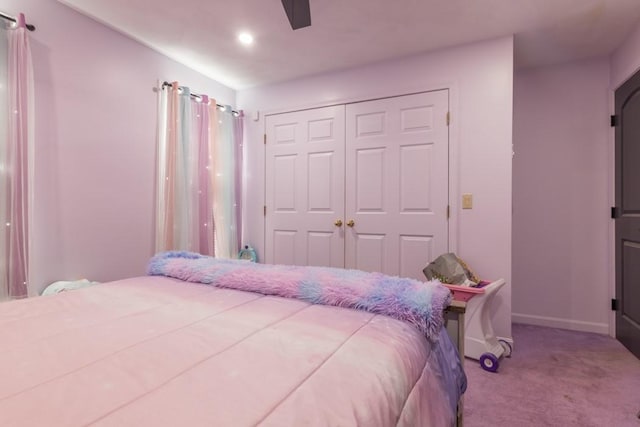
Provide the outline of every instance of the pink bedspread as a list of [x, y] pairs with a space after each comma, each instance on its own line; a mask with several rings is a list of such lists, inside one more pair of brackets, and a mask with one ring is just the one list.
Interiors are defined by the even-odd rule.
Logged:
[[217, 426], [453, 426], [455, 418], [443, 388], [444, 376], [429, 342], [412, 326], [388, 317], [348, 309], [308, 304], [302, 301], [222, 289], [160, 277], [138, 277], [51, 296], [0, 304], [0, 426]]

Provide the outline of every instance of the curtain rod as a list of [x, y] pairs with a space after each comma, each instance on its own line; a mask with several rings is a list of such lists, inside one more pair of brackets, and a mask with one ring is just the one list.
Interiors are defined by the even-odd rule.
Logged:
[[[162, 90], [166, 87], [172, 87], [172, 84], [166, 81], [165, 80], [162, 84]], [[190, 93], [190, 97], [196, 99], [202, 99], [202, 95]], [[240, 112], [232, 109], [231, 111], [232, 113], [233, 114], [237, 116], [240, 115]], [[216, 106], [223, 109], [223, 110], [227, 108], [224, 105], [218, 104], [216, 102]]]
[[[0, 18], [1, 18], [14, 22], [14, 23], [17, 22], [16, 18], [12, 17], [1, 12], [0, 13]], [[30, 31], [35, 31], [36, 27], [35, 26], [30, 24], [26, 24], [26, 28]]]

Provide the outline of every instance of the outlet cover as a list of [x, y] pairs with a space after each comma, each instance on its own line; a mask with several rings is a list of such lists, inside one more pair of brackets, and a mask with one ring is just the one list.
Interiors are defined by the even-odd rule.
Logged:
[[472, 194], [470, 193], [464, 193], [462, 196], [462, 209], [472, 209], [473, 205], [473, 201]]

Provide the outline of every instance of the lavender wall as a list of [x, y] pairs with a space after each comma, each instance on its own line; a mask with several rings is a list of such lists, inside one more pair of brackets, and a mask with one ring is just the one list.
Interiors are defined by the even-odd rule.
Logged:
[[153, 253], [156, 95], [152, 90], [158, 79], [176, 80], [231, 104], [235, 104], [235, 92], [52, 0], [0, 0], [0, 10], [12, 14], [24, 11], [28, 22], [37, 26], [37, 31], [31, 34], [36, 96], [36, 157], [35, 200], [31, 292], [37, 292], [53, 280], [86, 278], [103, 281], [143, 274], [148, 258]]
[[515, 155], [513, 165], [513, 321], [604, 333], [608, 333], [609, 259], [609, 167], [610, 151], [608, 119], [609, 111], [609, 63], [607, 57], [587, 61], [516, 72], [514, 84], [514, 143]]
[[[261, 211], [264, 201], [264, 149], [262, 138], [265, 112], [281, 111], [444, 88], [451, 88], [452, 123], [450, 128], [451, 170], [450, 192], [453, 215], [451, 221], [452, 248], [462, 257], [484, 278], [505, 278], [508, 284], [498, 293], [494, 325], [498, 334], [505, 337], [511, 337], [511, 185], [513, 42], [510, 37], [452, 48], [436, 52], [344, 71], [334, 72], [269, 86], [245, 90], [238, 93], [238, 105], [248, 111], [247, 126], [247, 177], [245, 242], [255, 246], [260, 253], [264, 250], [264, 218]], [[458, 209], [460, 193], [474, 193], [474, 209], [462, 211]], [[252, 121], [250, 115], [260, 110], [260, 120]]]
[[616, 89], [637, 71], [640, 69], [640, 25], [639, 23], [628, 37], [616, 50], [611, 56], [611, 70], [610, 85], [612, 89]]

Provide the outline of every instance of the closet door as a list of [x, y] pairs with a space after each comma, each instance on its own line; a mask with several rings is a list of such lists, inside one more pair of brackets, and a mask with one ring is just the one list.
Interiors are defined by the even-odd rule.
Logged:
[[346, 209], [345, 213], [346, 235], [345, 267], [425, 280], [422, 270], [433, 258], [448, 251], [448, 221], [447, 217], [448, 195], [448, 90], [430, 92], [350, 104], [346, 108]]
[[265, 262], [277, 264], [344, 267], [344, 228], [341, 224], [344, 218], [344, 106], [328, 107], [266, 116], [266, 175]]

